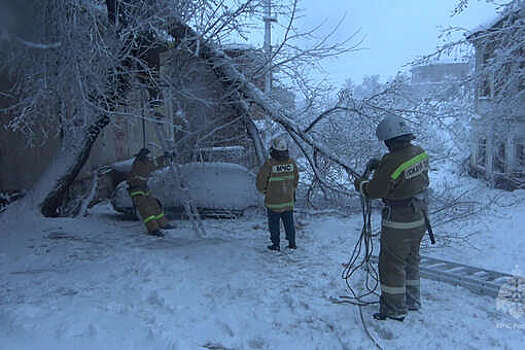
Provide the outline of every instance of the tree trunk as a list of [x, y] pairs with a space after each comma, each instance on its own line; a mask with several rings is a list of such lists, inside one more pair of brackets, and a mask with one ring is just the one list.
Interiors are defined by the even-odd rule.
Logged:
[[236, 108], [239, 114], [243, 115], [246, 123], [246, 130], [253, 143], [257, 160], [258, 166], [262, 166], [266, 160], [268, 156], [263, 142], [260, 134], [255, 124], [250, 116], [250, 112], [248, 104], [241, 95], [237, 89], [232, 92], [232, 99], [233, 104]]
[[258, 165], [261, 166], [263, 165], [267, 157], [266, 151], [260, 135], [253, 121], [247, 114], [246, 117], [246, 123], [248, 134], [253, 142], [257, 159]]
[[[59, 210], [62, 205], [70, 187], [76, 178], [89, 157], [93, 145], [101, 132], [110, 122], [109, 116], [103, 115], [98, 118], [93, 124], [88, 127], [84, 139], [73, 163], [55, 183], [52, 190], [47, 194], [40, 206], [42, 214], [47, 217], [56, 217], [60, 215]], [[160, 59], [159, 52], [156, 48], [141, 46], [132, 53], [137, 57], [142, 57], [144, 53], [148, 53], [145, 59], [147, 64], [154, 72], [158, 72]], [[122, 74], [116, 78], [117, 89], [117, 93], [112, 96], [111, 101], [112, 105], [111, 108], [114, 112], [120, 104], [119, 98], [126, 93], [129, 86], [126, 75]], [[108, 12], [108, 19], [111, 24], [115, 25], [119, 16], [119, 6], [122, 5], [120, 0], [106, 0], [106, 4]], [[130, 57], [121, 58], [120, 67], [129, 67]], [[149, 88], [150, 94], [150, 98], [157, 97], [158, 89], [152, 92]], [[126, 26], [127, 22], [125, 19], [120, 25]], [[143, 32], [138, 35], [145, 35]], [[126, 40], [126, 38], [121, 38], [121, 40]]]
[[105, 115], [98, 118], [93, 124], [89, 126], [79, 151], [73, 163], [66, 172], [66, 173], [57, 180], [52, 190], [48, 193], [43, 201], [40, 205], [42, 214], [47, 217], [55, 217], [59, 216], [59, 208], [63, 203], [69, 189], [72, 184], [89, 157], [92, 147], [103, 128], [109, 124], [110, 120], [108, 116]]

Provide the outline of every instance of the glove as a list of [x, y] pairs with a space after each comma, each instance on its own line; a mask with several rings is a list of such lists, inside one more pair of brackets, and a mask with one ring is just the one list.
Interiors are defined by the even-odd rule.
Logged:
[[375, 158], [371, 158], [367, 163], [366, 166], [368, 170], [373, 170], [377, 169], [380, 163], [380, 160]]
[[367, 178], [358, 178], [354, 181], [354, 185], [357, 192], [360, 192], [361, 187], [361, 183], [365, 181], [369, 181], [368, 180]]
[[135, 155], [136, 157], [137, 158], [141, 160], [146, 159], [150, 153], [151, 153], [149, 149], [145, 148], [143, 148]]

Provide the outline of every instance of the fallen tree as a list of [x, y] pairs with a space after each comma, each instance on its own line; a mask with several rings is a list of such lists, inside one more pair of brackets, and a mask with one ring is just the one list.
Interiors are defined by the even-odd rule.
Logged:
[[[233, 61], [219, 49], [215, 48], [213, 44], [205, 40], [195, 31], [189, 26], [179, 21], [176, 21], [171, 24], [169, 33], [173, 36], [180, 45], [185, 45], [187, 49], [191, 50], [194, 55], [206, 61], [210, 66], [219, 78], [234, 89], [238, 91], [243, 98], [258, 105], [268, 116], [272, 120], [282, 126], [297, 143], [300, 140], [309, 146], [314, 150], [322, 154], [327, 158], [344, 168], [347, 173], [354, 177], [360, 177], [359, 173], [352, 168], [346, 161], [333, 152], [325, 145], [318, 142], [310, 135], [301, 129], [299, 125], [291, 119], [286, 110], [283, 109], [278, 102], [269, 98], [237, 69]], [[311, 166], [315, 169], [314, 161], [310, 161]]]
[[[105, 2], [88, 1], [80, 3], [71, 3], [64, 0], [55, 0], [51, 2], [32, 2], [30, 7], [44, 31], [31, 31], [27, 37], [34, 43], [60, 43], [60, 45], [27, 45], [13, 46], [13, 42], [2, 42], [0, 48], [5, 55], [5, 63], [14, 72], [23, 72], [23, 79], [12, 96], [21, 97], [12, 105], [2, 110], [17, 116], [9, 127], [13, 130], [23, 130], [28, 138], [47, 133], [46, 127], [50, 124], [54, 125], [62, 143], [57, 155], [60, 160], [34, 189], [31, 201], [44, 216], [68, 215], [62, 209], [70, 188], [84, 165], [96, 140], [105, 127], [111, 123], [116, 115], [123, 116], [122, 107], [132, 108], [124, 114], [138, 119], [143, 111], [128, 104], [127, 96], [130, 89], [142, 84], [148, 91], [148, 103], [162, 103], [162, 97], [158, 93], [160, 82], [158, 74], [158, 49], [167, 44], [165, 36], [155, 36], [166, 27], [166, 18], [178, 18], [170, 29], [176, 44], [186, 46], [196, 58], [202, 59], [210, 65], [218, 78], [231, 92], [231, 100], [245, 120], [247, 134], [252, 138], [259, 164], [266, 159], [265, 147], [251, 118], [249, 105], [255, 103], [274, 121], [280, 125], [303, 146], [306, 153], [312, 150], [321, 153], [341, 166], [353, 176], [359, 176], [341, 157], [303, 130], [277, 102], [266, 96], [238, 70], [234, 61], [212, 44], [222, 31], [229, 32], [239, 30], [242, 25], [238, 22], [239, 14], [251, 15], [257, 4], [249, 0], [242, 2], [237, 11], [232, 12], [223, 4], [217, 5], [221, 10], [205, 7], [201, 9], [217, 16], [217, 20], [207, 23], [210, 27], [195, 25], [204, 32], [209, 41], [204, 40], [190, 27], [187, 15], [196, 13], [200, 3], [185, 2], [168, 13], [161, 3], [138, 0], [105, 0], [107, 11], [100, 5]], [[294, 60], [304, 59], [308, 54], [325, 55], [335, 47], [319, 45], [308, 51], [300, 52], [282, 61], [283, 66]], [[306, 155], [315, 172], [316, 168], [311, 156]], [[19, 18], [26, 18], [22, 11]], [[38, 50], [47, 52], [38, 54]]]
[[[100, 9], [89, 7], [88, 12], [97, 13], [95, 28], [98, 33], [94, 42], [90, 42], [90, 49], [106, 55], [106, 59], [117, 58], [117, 62], [113, 64], [111, 70], [100, 75], [102, 88], [92, 96], [85, 96], [81, 104], [91, 105], [100, 116], [80, 132], [80, 138], [72, 149], [62, 147], [60, 152], [67, 156], [58, 156], [66, 164], [61, 164], [59, 175], [50, 181], [43, 181], [33, 192], [46, 195], [39, 205], [41, 213], [45, 216], [54, 217], [64, 215], [63, 210], [70, 188], [88, 159], [93, 145], [104, 128], [111, 123], [112, 117], [119, 114], [119, 107], [128, 105], [125, 97], [137, 82], [146, 87], [148, 92], [147, 97], [148, 108], [152, 108], [162, 102], [159, 77], [160, 69], [160, 53], [166, 50], [168, 43], [157, 35], [154, 28], [162, 25], [163, 19], [156, 15], [164, 11], [160, 4], [138, 0], [105, 0], [108, 27], [100, 23]], [[238, 99], [236, 105], [245, 120], [247, 133], [253, 141], [258, 162], [262, 164], [266, 156], [263, 144], [255, 126], [247, 113], [249, 109], [245, 102]], [[96, 41], [109, 34], [113, 39], [113, 54], [105, 43]], [[238, 15], [245, 11], [249, 12], [252, 0], [244, 3], [234, 14]], [[236, 16], [227, 16], [223, 24], [233, 21]], [[70, 7], [81, 12], [83, 7]], [[148, 11], [138, 14], [141, 8]], [[57, 17], [62, 12], [56, 12]], [[84, 90], [90, 90], [85, 85]]]
[[110, 122], [110, 117], [103, 115], [87, 128], [87, 132], [75, 157], [73, 162], [69, 166], [65, 172], [55, 183], [53, 188], [46, 196], [40, 205], [42, 214], [47, 217], [56, 217], [60, 215], [59, 209], [62, 205], [70, 187], [80, 172], [81, 169], [86, 162], [88, 158], [94, 143], [102, 131]]

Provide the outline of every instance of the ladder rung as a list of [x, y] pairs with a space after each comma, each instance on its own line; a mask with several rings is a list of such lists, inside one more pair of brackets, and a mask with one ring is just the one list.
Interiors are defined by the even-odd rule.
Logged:
[[510, 278], [509, 276], [502, 276], [500, 277], [499, 277], [493, 280], [494, 281], [492, 282], [503, 283], [507, 282]]
[[441, 263], [436, 263], [428, 265], [425, 265], [425, 267], [433, 269], [439, 266], [448, 266], [446, 265], [448, 264], [444, 263], [439, 262]]
[[488, 275], [488, 272], [481, 270], [479, 270], [475, 272], [474, 271], [473, 275], [481, 277], [484, 277], [480, 275]]
[[493, 281], [502, 277], [504, 277], [504, 275], [493, 273], [489, 273], [488, 276], [485, 277], [484, 280], [492, 282]]
[[[502, 273], [495, 271], [489, 271], [467, 265], [447, 261], [428, 257], [421, 257], [420, 264], [420, 273], [422, 277], [455, 285], [459, 285], [479, 294], [497, 297], [501, 285], [512, 277], [511, 275]], [[373, 256], [374, 260], [377, 260], [377, 257]]]
[[447, 272], [454, 273], [459, 272], [463, 270], [464, 272], [466, 269], [466, 268], [462, 266], [457, 266], [446, 270]]

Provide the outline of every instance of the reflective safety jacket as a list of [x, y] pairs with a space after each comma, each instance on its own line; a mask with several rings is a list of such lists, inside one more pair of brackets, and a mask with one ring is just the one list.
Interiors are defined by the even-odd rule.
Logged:
[[427, 153], [420, 147], [408, 143], [407, 146], [384, 155], [375, 171], [372, 179], [364, 185], [364, 189], [365, 193], [369, 199], [376, 199], [380, 198], [392, 201], [397, 201], [409, 199], [422, 192], [428, 188], [429, 184], [428, 172], [429, 168], [429, 159]]
[[375, 199], [382, 198], [386, 205], [383, 214], [383, 227], [394, 229], [409, 230], [414, 229], [418, 231], [425, 228], [424, 213], [425, 205], [419, 197], [429, 186], [428, 172], [429, 168], [429, 159], [427, 153], [420, 147], [408, 143], [402, 147], [384, 155], [371, 180], [363, 185], [363, 191], [368, 199]]
[[256, 184], [257, 190], [265, 195], [265, 206], [275, 212], [282, 212], [292, 210], [294, 206], [294, 195], [298, 184], [299, 176], [296, 163], [290, 158], [281, 162], [270, 157], [260, 169], [257, 176]]
[[144, 159], [140, 159], [136, 158], [133, 163], [132, 168], [128, 176], [127, 181], [129, 190], [138, 191], [148, 191], [147, 182], [149, 177], [152, 172], [165, 166], [167, 166], [167, 161], [165, 157], [162, 156], [154, 160], [148, 158]]

